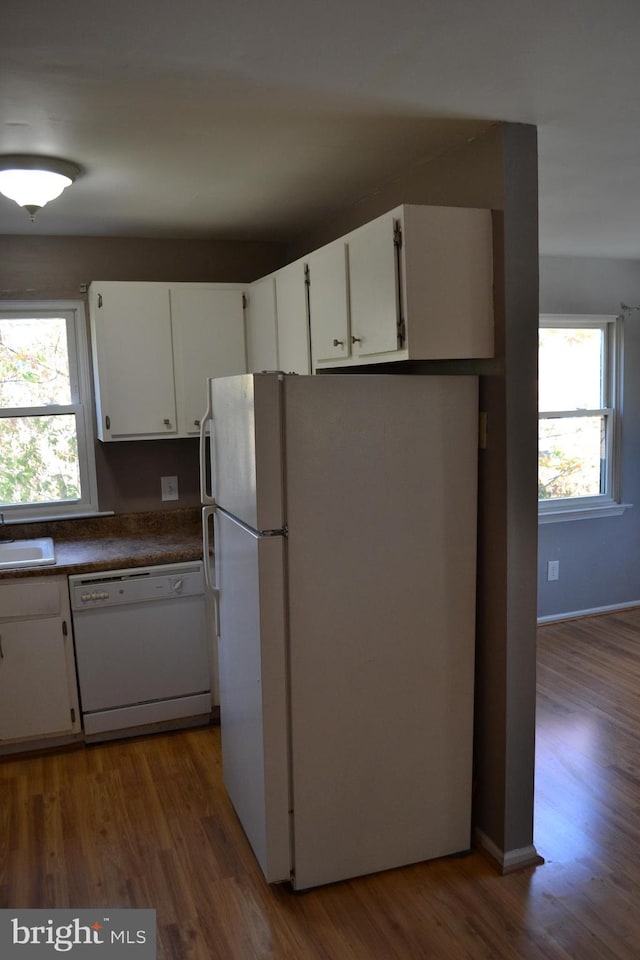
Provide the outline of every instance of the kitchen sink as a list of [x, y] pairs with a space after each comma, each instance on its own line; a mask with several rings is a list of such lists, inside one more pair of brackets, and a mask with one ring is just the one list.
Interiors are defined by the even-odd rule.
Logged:
[[0, 541], [0, 569], [15, 567], [21, 568], [35, 566], [40, 566], [55, 563], [54, 543], [51, 537], [25, 540]]

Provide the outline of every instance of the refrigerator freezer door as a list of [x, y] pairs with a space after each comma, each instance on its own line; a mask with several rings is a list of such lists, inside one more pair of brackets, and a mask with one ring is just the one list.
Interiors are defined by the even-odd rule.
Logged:
[[282, 384], [280, 375], [273, 373], [214, 379], [209, 381], [211, 419], [210, 423], [211, 485], [213, 499], [223, 509], [257, 531], [280, 530], [285, 525], [282, 457], [283, 453], [282, 420]]
[[285, 630], [285, 570], [283, 537], [259, 537], [218, 509], [215, 530], [216, 572], [220, 603], [219, 665], [223, 771], [225, 786], [267, 881], [276, 882], [290, 879], [289, 788]]

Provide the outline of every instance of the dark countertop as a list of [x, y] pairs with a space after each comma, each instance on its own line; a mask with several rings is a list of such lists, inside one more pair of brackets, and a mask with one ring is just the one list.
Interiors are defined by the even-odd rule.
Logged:
[[50, 536], [54, 542], [56, 563], [28, 568], [11, 567], [0, 570], [0, 579], [10, 579], [73, 574], [203, 559], [200, 510], [196, 508], [91, 518], [15, 525], [8, 528], [16, 540]]

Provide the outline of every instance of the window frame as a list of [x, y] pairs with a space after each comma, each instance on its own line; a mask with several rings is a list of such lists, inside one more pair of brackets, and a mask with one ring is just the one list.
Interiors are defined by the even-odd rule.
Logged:
[[620, 502], [620, 492], [622, 365], [622, 317], [613, 315], [575, 314], [541, 314], [539, 318], [539, 329], [552, 328], [601, 329], [604, 333], [604, 350], [602, 398], [602, 407], [593, 409], [541, 411], [538, 403], [538, 421], [566, 417], [602, 416], [606, 419], [605, 480], [605, 489], [603, 493], [587, 497], [569, 497], [538, 501], [539, 523], [546, 523], [600, 516], [613, 516], [621, 514], [629, 505]]
[[91, 369], [85, 305], [83, 300], [0, 300], [0, 318], [64, 318], [66, 322], [71, 398], [71, 404], [40, 407], [0, 408], [0, 417], [26, 417], [72, 413], [76, 419], [76, 427], [81, 496], [78, 500], [53, 501], [30, 504], [0, 505], [0, 509], [7, 523], [18, 522], [33, 522], [95, 515], [99, 514]]

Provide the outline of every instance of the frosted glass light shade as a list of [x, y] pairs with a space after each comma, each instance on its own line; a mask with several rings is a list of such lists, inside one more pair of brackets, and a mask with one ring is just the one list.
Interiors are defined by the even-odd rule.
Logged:
[[31, 205], [40, 207], [59, 196], [65, 188], [73, 182], [70, 178], [60, 174], [44, 170], [13, 170], [0, 171], [0, 193], [13, 200], [21, 206]]
[[80, 168], [71, 162], [54, 158], [31, 156], [6, 155], [0, 157], [0, 193], [26, 209], [33, 220], [37, 211], [47, 203], [56, 198], [71, 184], [80, 172]]

